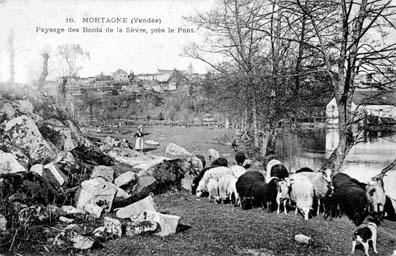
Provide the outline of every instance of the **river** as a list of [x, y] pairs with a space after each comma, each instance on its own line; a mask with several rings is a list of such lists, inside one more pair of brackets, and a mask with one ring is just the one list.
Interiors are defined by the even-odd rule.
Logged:
[[[288, 132], [279, 137], [277, 145], [277, 154], [288, 169], [293, 172], [302, 167], [309, 167], [315, 170], [320, 168], [324, 162], [330, 155], [332, 151], [338, 144], [338, 131], [335, 129], [306, 129], [295, 132]], [[374, 135], [368, 136], [366, 140], [357, 144], [353, 147], [345, 160], [341, 171], [362, 182], [366, 182], [372, 177], [376, 175], [396, 157], [396, 133], [385, 135], [385, 136], [380, 133]], [[385, 188], [386, 192], [396, 199], [396, 171], [394, 167], [394, 170], [389, 171], [387, 176], [384, 177]]]

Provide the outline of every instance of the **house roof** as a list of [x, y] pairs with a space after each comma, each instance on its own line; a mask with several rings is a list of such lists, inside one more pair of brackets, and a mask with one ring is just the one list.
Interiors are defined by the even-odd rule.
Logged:
[[396, 91], [394, 90], [388, 91], [384, 91], [380, 90], [382, 91], [357, 91], [354, 93], [352, 101], [357, 105], [396, 105]]

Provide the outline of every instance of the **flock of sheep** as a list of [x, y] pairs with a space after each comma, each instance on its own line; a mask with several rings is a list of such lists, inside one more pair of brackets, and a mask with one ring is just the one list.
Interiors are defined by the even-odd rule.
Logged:
[[[192, 193], [198, 197], [207, 196], [212, 200], [218, 203], [232, 202], [243, 209], [258, 207], [266, 208], [270, 212], [277, 210], [278, 215], [282, 209], [286, 215], [288, 209], [294, 208], [296, 215], [299, 211], [307, 221], [310, 216], [324, 213], [324, 217], [339, 217], [343, 214], [347, 215], [356, 225], [362, 224], [366, 217], [370, 215], [380, 218], [385, 217], [396, 220], [395, 210], [396, 206], [396, 201], [385, 194], [382, 178], [374, 178], [367, 184], [358, 181], [343, 173], [338, 173], [334, 175], [329, 171], [315, 172], [307, 167], [302, 168], [291, 175], [285, 166], [279, 161], [274, 159], [267, 163], [265, 177], [261, 171], [248, 170], [249, 166], [245, 162], [246, 158], [244, 153], [238, 152], [235, 157], [236, 165], [228, 166], [228, 161], [220, 156], [215, 150], [211, 149], [209, 153], [209, 159], [214, 159], [211, 166], [203, 168], [197, 177], [192, 181]], [[201, 160], [205, 164], [204, 156], [197, 155]]]

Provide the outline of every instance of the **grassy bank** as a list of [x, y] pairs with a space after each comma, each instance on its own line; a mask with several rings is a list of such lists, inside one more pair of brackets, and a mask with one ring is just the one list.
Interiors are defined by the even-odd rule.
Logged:
[[[286, 216], [282, 214], [271, 213], [258, 209], [244, 211], [231, 205], [218, 205], [208, 202], [207, 198], [198, 199], [186, 192], [178, 192], [155, 196], [155, 200], [160, 211], [165, 211], [182, 217], [181, 224], [190, 225], [192, 229], [163, 238], [153, 236], [149, 237], [123, 238], [108, 242], [105, 248], [92, 252], [96, 255], [236, 255], [247, 255], [246, 250], [251, 249], [268, 253], [260, 255], [349, 255], [351, 248], [352, 233], [355, 227], [347, 218], [336, 219], [331, 221], [325, 220], [320, 216], [305, 222], [301, 216], [295, 216], [292, 211]], [[379, 229], [378, 238], [378, 247], [379, 255], [390, 255], [396, 247], [396, 222], [385, 221]], [[309, 246], [299, 244], [294, 241], [294, 236], [300, 232], [313, 238], [313, 244]], [[355, 255], [364, 255], [362, 251], [357, 251]]]

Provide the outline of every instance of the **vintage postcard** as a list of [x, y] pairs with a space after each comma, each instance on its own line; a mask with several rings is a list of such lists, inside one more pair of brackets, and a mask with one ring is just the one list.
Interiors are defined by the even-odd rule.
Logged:
[[28, 0], [0, 0], [0, 187], [0, 254], [9, 255], [265, 255], [373, 255], [396, 256], [396, 7], [393, 0]]

